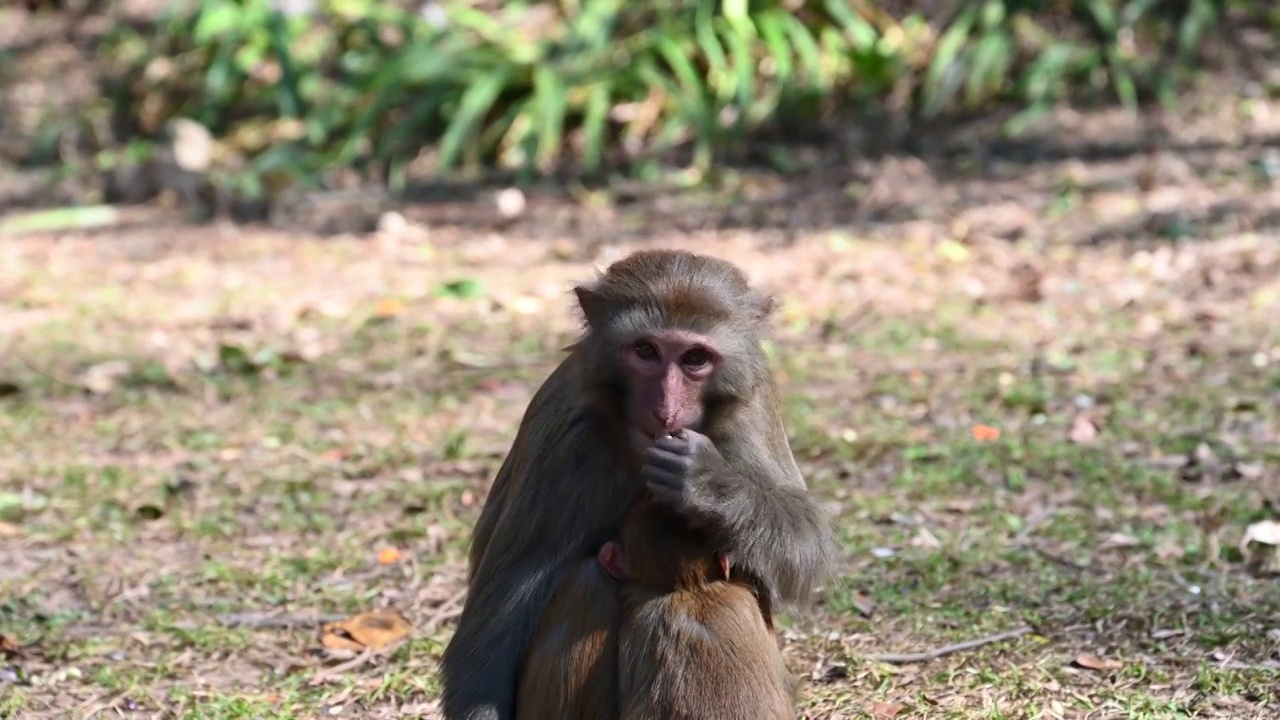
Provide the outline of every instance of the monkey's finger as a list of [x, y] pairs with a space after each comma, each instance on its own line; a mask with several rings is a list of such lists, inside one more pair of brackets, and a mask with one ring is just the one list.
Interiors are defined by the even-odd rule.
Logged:
[[667, 448], [654, 446], [644, 451], [645, 460], [674, 460], [678, 457], [685, 457], [678, 452], [673, 452]]
[[690, 454], [691, 450], [691, 446], [687, 439], [680, 438], [668, 436], [657, 439], [651, 449], [658, 449], [673, 453]]
[[658, 459], [671, 461], [683, 458], [691, 460], [690, 456], [685, 455], [679, 452], [675, 452], [670, 450], [654, 446], [649, 448], [645, 451], [646, 461], [660, 460]]
[[658, 502], [677, 508], [685, 506], [685, 499], [683, 493], [664, 484], [651, 480], [647, 485], [647, 489]]
[[655, 465], [647, 464], [641, 468], [641, 475], [643, 479], [650, 482], [655, 481], [667, 484], [673, 487], [680, 485], [680, 478], [679, 474]]
[[646, 456], [646, 466], [652, 466], [672, 473], [687, 474], [692, 468], [693, 464], [692, 457], [651, 450]]
[[666, 460], [670, 460], [683, 456], [678, 452], [674, 452], [668, 449], [662, 448], [656, 446], [652, 446], [645, 451], [645, 458], [646, 462], [651, 462], [659, 459]]
[[644, 466], [641, 471], [642, 476], [651, 491], [658, 487], [670, 492], [682, 493], [684, 487], [683, 476], [677, 473], [673, 473], [653, 466]]

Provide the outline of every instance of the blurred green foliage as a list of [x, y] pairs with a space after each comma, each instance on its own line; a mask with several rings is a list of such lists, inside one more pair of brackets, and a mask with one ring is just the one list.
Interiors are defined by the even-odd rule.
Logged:
[[799, 0], [490, 2], [446, 0], [411, 10], [375, 0], [317, 1], [307, 14], [284, 15], [268, 0], [209, 0], [165, 17], [156, 29], [115, 29], [104, 46], [115, 132], [119, 138], [155, 137], [174, 116], [196, 120], [250, 159], [250, 167], [315, 177], [335, 168], [351, 168], [398, 183], [410, 162], [425, 162], [435, 174], [492, 165], [525, 173], [596, 170], [608, 163], [634, 163], [687, 147], [696, 170], [709, 168], [723, 148], [764, 124], [813, 122], [841, 109], [885, 101], [919, 117], [1009, 100], [1026, 109], [1016, 123], [1080, 90], [1134, 104], [1144, 97], [1170, 98], [1177, 69], [1193, 62], [1204, 39], [1224, 11], [1218, 0], [977, 0], [956, 3], [932, 16], [866, 0]]

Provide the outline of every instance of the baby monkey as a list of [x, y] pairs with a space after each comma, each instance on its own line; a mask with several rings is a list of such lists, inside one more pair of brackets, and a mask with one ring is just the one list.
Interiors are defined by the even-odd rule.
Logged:
[[596, 559], [607, 572], [619, 580], [618, 693], [621, 720], [795, 720], [796, 681], [787, 671], [773, 631], [771, 610], [766, 599], [758, 595], [749, 577], [731, 577], [730, 559], [705, 529], [691, 526], [687, 520], [646, 494], [640, 497], [629, 510], [617, 541], [604, 544]]

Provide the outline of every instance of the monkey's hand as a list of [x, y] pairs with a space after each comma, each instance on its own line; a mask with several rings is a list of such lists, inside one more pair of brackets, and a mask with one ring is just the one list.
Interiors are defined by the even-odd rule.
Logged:
[[718, 478], [724, 478], [722, 470], [726, 465], [723, 457], [709, 438], [700, 433], [685, 429], [676, 436], [666, 436], [659, 439], [647, 451], [641, 472], [648, 489], [658, 501], [668, 505], [694, 524], [700, 526], [721, 519], [721, 494], [715, 484]]

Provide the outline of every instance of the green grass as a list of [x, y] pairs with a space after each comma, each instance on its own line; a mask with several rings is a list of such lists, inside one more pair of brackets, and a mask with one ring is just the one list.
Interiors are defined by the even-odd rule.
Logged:
[[[0, 377], [23, 390], [0, 403], [0, 521], [15, 536], [0, 544], [0, 632], [26, 648], [21, 657], [0, 661], [0, 716], [57, 717], [101, 703], [194, 718], [320, 717], [332, 712], [390, 718], [402, 706], [430, 717], [438, 687], [434, 669], [451, 627], [431, 620], [457, 596], [469, 528], [529, 396], [573, 331], [561, 297], [536, 319], [491, 313], [490, 298], [442, 300], [431, 292], [450, 263], [410, 275], [344, 241], [310, 244], [296, 272], [280, 275], [252, 258], [281, 252], [247, 233], [230, 241], [245, 254], [230, 265], [254, 281], [225, 287], [192, 256], [131, 294], [107, 292], [92, 255], [59, 283], [33, 270], [27, 290], [51, 316], [24, 333], [0, 359]], [[1193, 359], [1183, 351], [1192, 329], [1139, 340], [1112, 308], [1083, 309], [1063, 295], [1032, 309], [1009, 303], [973, 313], [941, 284], [938, 314], [891, 304], [846, 326], [843, 305], [814, 293], [801, 310], [811, 321], [782, 329], [776, 342], [791, 439], [815, 493], [835, 511], [846, 563], [813, 612], [784, 620], [786, 653], [805, 682], [808, 717], [869, 717], [875, 702], [904, 703], [904, 716], [933, 718], [1098, 716], [1136, 718], [1254, 717], [1280, 702], [1269, 660], [1280, 602], [1272, 579], [1251, 577], [1230, 549], [1209, 557], [1205, 518], [1218, 517], [1218, 546], [1231, 549], [1247, 524], [1268, 515], [1263, 504], [1276, 473], [1277, 365], [1255, 366], [1253, 354], [1280, 341], [1264, 310], [1231, 309], [1220, 342]], [[321, 665], [316, 627], [230, 627], [218, 619], [229, 613], [348, 614], [394, 604], [419, 625], [410, 642], [386, 657], [311, 684]], [[220, 345], [285, 354], [300, 329], [313, 329], [329, 348], [314, 360], [202, 368], [197, 359]], [[867, 654], [921, 651], [1026, 625], [1031, 634], [925, 663], [896, 666], [866, 660]], [[330, 288], [347, 314], [321, 321], [280, 307], [309, 288]], [[79, 387], [90, 366], [123, 358], [131, 368], [97, 394]], [[534, 259], [473, 268], [493, 288], [511, 287]], [[1091, 445], [1073, 442], [1070, 429], [1081, 406], [1096, 414], [1101, 430]], [[1213, 449], [1215, 465], [1188, 476], [1167, 457], [1192, 455], [1203, 442]], [[406, 314], [371, 326], [366, 320], [378, 296], [403, 297]], [[565, 287], [589, 268], [547, 264], [545, 283]], [[1059, 329], [1038, 345], [1035, 312], [1054, 312]], [[248, 332], [209, 330], [226, 315], [254, 318]], [[1117, 670], [1091, 670], [1074, 664], [1082, 654], [1118, 660]], [[1110, 257], [1099, 253], [1079, 278], [1097, 284]], [[978, 422], [1000, 429], [1000, 438], [983, 443], [972, 436]], [[1248, 480], [1225, 473], [1235, 462], [1260, 467]], [[817, 286], [823, 288], [825, 255], [810, 255]], [[455, 361], [458, 347], [485, 360], [485, 367]], [[379, 564], [384, 546], [401, 550], [398, 562]], [[381, 277], [339, 289], [340, 277]]]

